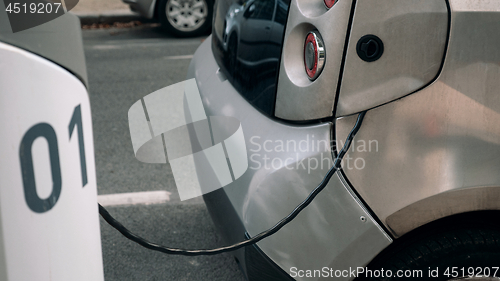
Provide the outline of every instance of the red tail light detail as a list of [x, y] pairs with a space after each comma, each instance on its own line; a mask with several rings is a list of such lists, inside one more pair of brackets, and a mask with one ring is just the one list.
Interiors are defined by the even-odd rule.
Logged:
[[317, 32], [313, 31], [308, 33], [306, 37], [304, 48], [304, 64], [306, 72], [310, 80], [314, 80], [318, 77], [322, 70], [324, 65], [325, 57], [325, 51], [323, 42], [321, 38]]
[[338, 1], [336, 0], [324, 0], [324, 2], [327, 8], [329, 9]]

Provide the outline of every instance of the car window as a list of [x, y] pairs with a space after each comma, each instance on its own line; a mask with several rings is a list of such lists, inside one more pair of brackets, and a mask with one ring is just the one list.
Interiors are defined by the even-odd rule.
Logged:
[[[251, 104], [263, 113], [269, 116], [274, 116], [274, 109], [281, 53], [290, 0], [251, 0], [247, 1], [229, 0], [216, 0], [214, 8], [214, 17], [212, 37], [212, 48], [214, 56], [221, 70], [236, 90]], [[273, 28], [273, 20], [277, 23]]]
[[252, 19], [271, 20], [272, 20], [273, 13], [274, 11], [275, 1], [271, 0], [256, 0], [250, 5], [248, 9], [249, 15], [248, 17]]
[[287, 1], [282, 0], [278, 0], [278, 1], [275, 18], [274, 21], [284, 26], [286, 23], [287, 18], [288, 14], [288, 9], [290, 2], [290, 0], [285, 0]]

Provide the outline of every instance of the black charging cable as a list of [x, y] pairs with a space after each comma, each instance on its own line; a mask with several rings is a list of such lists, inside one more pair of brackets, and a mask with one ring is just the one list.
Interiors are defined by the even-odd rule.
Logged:
[[358, 131], [361, 125], [366, 112], [361, 112], [358, 117], [355, 125], [349, 134], [345, 143], [342, 149], [336, 157], [333, 165], [327, 173], [320, 184], [310, 193], [308, 197], [295, 208], [291, 213], [269, 229], [258, 234], [253, 237], [232, 245], [219, 248], [211, 249], [192, 250], [167, 247], [150, 242], [130, 231], [119, 222], [111, 216], [107, 210], [99, 204], [99, 212], [105, 221], [127, 238], [148, 249], [174, 255], [194, 256], [205, 255], [214, 255], [239, 249], [243, 247], [255, 244], [265, 238], [274, 234], [291, 221], [305, 208], [310, 204], [313, 200], [326, 186], [331, 178], [340, 167], [343, 158], [350, 146], [354, 137]]

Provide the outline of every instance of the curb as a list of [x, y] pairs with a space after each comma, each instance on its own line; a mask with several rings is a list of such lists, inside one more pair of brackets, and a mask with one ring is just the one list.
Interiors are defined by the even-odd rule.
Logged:
[[133, 12], [127, 9], [122, 10], [114, 10], [101, 12], [97, 13], [89, 12], [71, 12], [79, 17], [82, 25], [101, 24], [111, 24], [117, 22], [128, 22], [132, 21], [151, 22], [154, 20], [145, 18], [136, 13]]

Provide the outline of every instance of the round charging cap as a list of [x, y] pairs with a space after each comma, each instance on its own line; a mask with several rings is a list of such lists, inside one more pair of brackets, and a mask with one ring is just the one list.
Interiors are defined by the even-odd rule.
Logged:
[[321, 37], [317, 31], [312, 31], [307, 34], [304, 47], [304, 63], [306, 72], [310, 80], [314, 80], [318, 77], [322, 70], [325, 62], [326, 55], [323, 41]]

